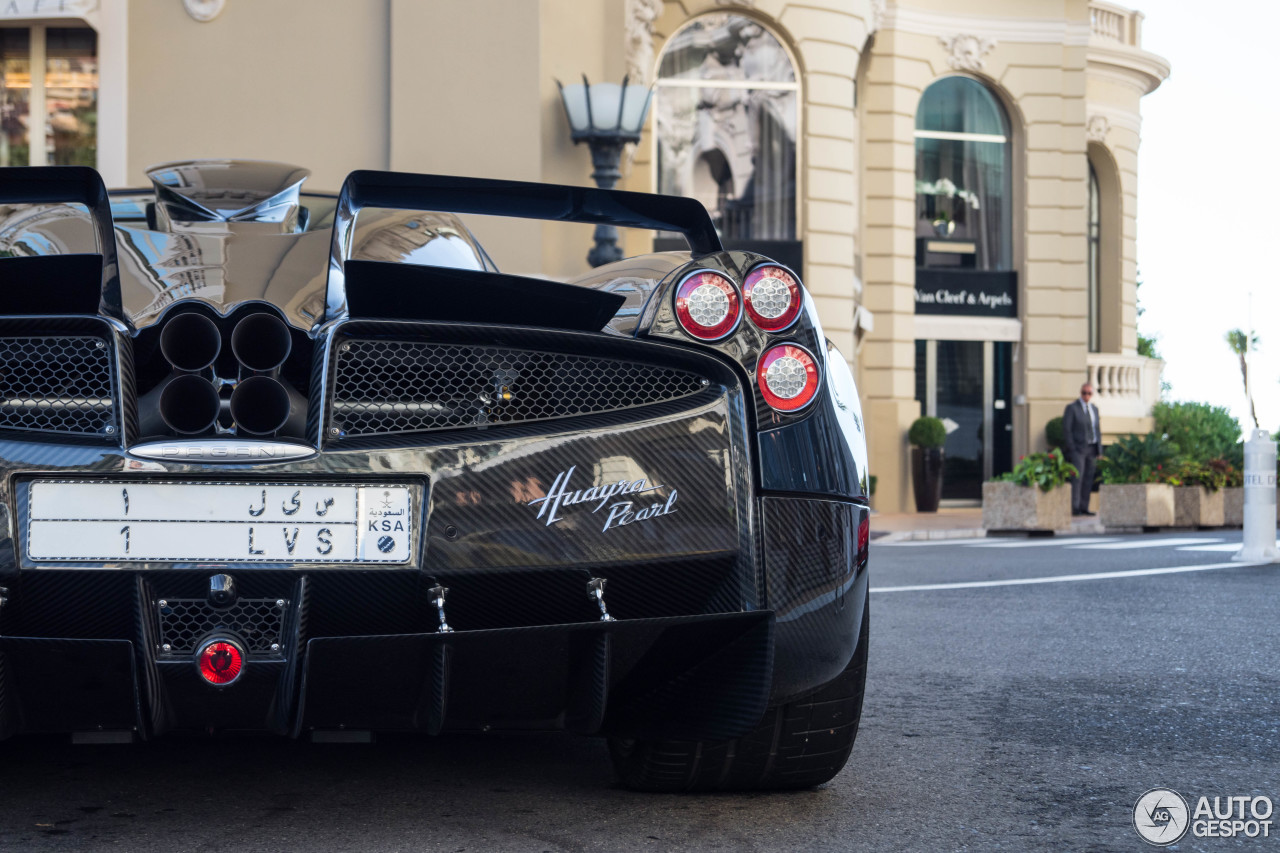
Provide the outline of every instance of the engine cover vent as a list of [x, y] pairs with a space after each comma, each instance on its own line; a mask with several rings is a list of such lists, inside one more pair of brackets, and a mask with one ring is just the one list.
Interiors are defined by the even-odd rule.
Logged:
[[2, 336], [0, 340], [0, 429], [80, 435], [105, 435], [113, 423], [114, 405], [110, 348], [102, 338], [91, 336]]
[[680, 399], [700, 392], [708, 382], [693, 373], [657, 365], [576, 355], [491, 346], [394, 341], [348, 340], [338, 345], [330, 417], [330, 429], [351, 437], [456, 429], [554, 419], [616, 411]]

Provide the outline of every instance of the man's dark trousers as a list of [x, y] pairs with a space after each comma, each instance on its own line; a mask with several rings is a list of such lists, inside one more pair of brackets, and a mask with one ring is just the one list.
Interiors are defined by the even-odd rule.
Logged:
[[1079, 448], [1067, 452], [1067, 461], [1079, 470], [1079, 475], [1071, 481], [1073, 512], [1082, 513], [1088, 510], [1091, 493], [1095, 474], [1098, 452], [1096, 443]]

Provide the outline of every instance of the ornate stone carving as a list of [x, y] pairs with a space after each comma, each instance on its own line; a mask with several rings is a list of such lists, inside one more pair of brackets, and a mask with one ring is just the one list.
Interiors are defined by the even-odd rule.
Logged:
[[887, 0], [871, 0], [871, 19], [868, 23], [868, 33], [876, 33], [880, 28], [885, 18], [887, 7]]
[[940, 42], [950, 54], [947, 61], [951, 69], [977, 72], [983, 70], [985, 57], [997, 44], [995, 40], [970, 34], [958, 34], [940, 38]]
[[627, 73], [632, 84], [645, 84], [651, 81], [655, 56], [653, 39], [654, 35], [654, 23], [663, 11], [663, 0], [626, 0], [625, 26]]
[[223, 10], [226, 0], [183, 0], [184, 8], [193, 19], [202, 22], [210, 21], [217, 17]]
[[1104, 143], [1108, 132], [1110, 128], [1110, 121], [1106, 116], [1099, 114], [1094, 114], [1088, 118], [1086, 126], [1086, 136], [1089, 141], [1093, 142]]

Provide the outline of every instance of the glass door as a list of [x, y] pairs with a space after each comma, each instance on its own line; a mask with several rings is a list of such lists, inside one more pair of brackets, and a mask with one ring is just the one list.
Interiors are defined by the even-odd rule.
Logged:
[[916, 342], [917, 398], [924, 413], [940, 418], [948, 431], [943, 472], [943, 500], [969, 503], [980, 501], [983, 482], [1010, 469], [1012, 450], [1011, 344], [1006, 342], [921, 340]]

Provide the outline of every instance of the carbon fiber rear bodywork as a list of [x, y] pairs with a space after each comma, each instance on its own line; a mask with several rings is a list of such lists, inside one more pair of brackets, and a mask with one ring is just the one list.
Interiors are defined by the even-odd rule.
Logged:
[[[0, 732], [129, 731], [145, 739], [176, 730], [256, 730], [294, 737], [315, 731], [552, 729], [635, 738], [726, 739], [751, 731], [770, 707], [810, 693], [837, 678], [854, 657], [867, 588], [865, 441], [848, 366], [825, 342], [807, 295], [800, 323], [778, 334], [748, 327], [713, 345], [683, 335], [671, 312], [671, 287], [688, 269], [715, 269], [735, 282], [765, 258], [719, 251], [685, 206], [662, 220], [660, 204], [619, 193], [573, 200], [591, 216], [688, 229], [700, 255], [629, 260], [556, 294], [572, 306], [575, 286], [594, 295], [564, 328], [532, 309], [524, 325], [484, 312], [484, 300], [454, 300], [450, 312], [480, 312], [469, 319], [422, 319], [429, 303], [414, 293], [368, 317], [369, 295], [348, 302], [354, 270], [320, 275], [327, 247], [298, 225], [299, 276], [291, 290], [276, 276], [262, 292], [243, 299], [166, 296], [164, 308], [146, 275], [104, 273], [99, 314], [67, 316], [20, 299], [40, 311], [0, 317], [0, 358], [22, 358], [23, 384], [0, 384], [12, 398], [0, 402], [0, 460]], [[253, 560], [255, 536], [299, 539], [287, 522], [250, 526], [245, 559], [130, 559], [127, 547], [110, 559], [56, 558], [32, 546], [33, 492], [51, 482], [111, 484], [126, 493], [131, 484], [250, 484], [281, 504], [310, 483], [406, 488], [408, 560], [394, 563], [324, 562], [323, 544], [303, 538], [308, 559]], [[286, 332], [281, 360], [251, 369], [226, 346], [199, 370], [177, 369], [160, 344], [167, 322], [195, 311], [226, 339], [244, 316]], [[756, 391], [754, 364], [766, 347], [793, 341], [817, 356], [823, 382], [802, 413], [771, 411]], [[248, 435], [227, 412], [250, 379], [277, 392], [291, 413], [276, 433]], [[219, 404], [208, 427], [189, 435], [165, 395], [177, 378], [208, 383]], [[221, 637], [242, 645], [244, 674], [227, 687], [207, 684], [196, 663], [196, 648]], [[536, 286], [491, 272], [481, 258], [469, 285], [536, 304]], [[562, 196], [486, 181], [500, 208], [505, 185], [521, 215], [546, 215]], [[27, 171], [9, 183], [0, 169], [0, 202], [52, 202]], [[32, 352], [72, 353], [74, 369], [42, 383], [32, 376]], [[384, 185], [364, 176], [373, 204], [436, 210], [429, 195], [387, 196]], [[419, 188], [447, 194], [463, 210], [478, 187], [457, 178]], [[111, 250], [131, 260], [141, 224], [116, 224]], [[336, 236], [360, 207], [358, 186], [338, 198]], [[154, 240], [176, 240], [182, 201], [166, 210]], [[227, 221], [225, 241], [253, 247], [255, 236]], [[419, 266], [405, 287], [443, 287]], [[210, 239], [205, 220], [186, 250]], [[588, 329], [602, 310], [610, 322]]]

